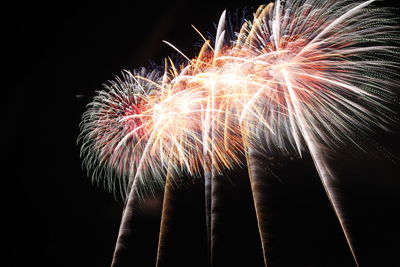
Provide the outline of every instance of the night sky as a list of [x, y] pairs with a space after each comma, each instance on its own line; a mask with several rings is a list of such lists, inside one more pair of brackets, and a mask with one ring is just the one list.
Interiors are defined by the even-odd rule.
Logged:
[[[124, 203], [102, 188], [92, 185], [82, 166], [76, 141], [79, 131], [79, 123], [86, 106], [102, 84], [120, 74], [123, 69], [131, 70], [154, 62], [161, 63], [163, 58], [175, 52], [161, 40], [172, 43], [188, 56], [193, 57], [198, 49], [193, 45], [201, 39], [190, 25], [194, 25], [203, 33], [212, 33], [222, 11], [248, 8], [252, 10], [264, 1], [194, 1], [172, 0], [159, 3], [152, 1], [129, 1], [121, 3], [82, 2], [78, 3], [65, 2], [51, 5], [36, 2], [24, 3], [18, 2], [2, 10], [8, 16], [3, 18], [2, 42], [6, 47], [3, 51], [8, 72], [3, 79], [1, 114], [1, 149], [3, 153], [2, 198], [2, 250], [6, 255], [0, 265], [20, 267], [25, 266], [91, 266], [102, 267], [110, 266]], [[266, 158], [276, 176], [265, 175], [271, 181], [265, 193], [270, 229], [270, 266], [355, 266], [339, 225], [310, 159], [306, 154], [302, 160], [295, 158]], [[375, 145], [370, 145], [369, 154], [351, 148], [349, 152], [328, 155], [337, 175], [339, 185], [361, 266], [400, 266], [400, 178], [400, 160], [391, 163]], [[217, 245], [216, 266], [263, 266], [259, 237], [246, 169], [232, 170], [224, 179], [221, 222], [218, 226], [220, 233]], [[182, 185], [175, 192], [175, 208], [164, 266], [206, 266], [206, 247], [203, 184], [183, 177]], [[154, 266], [160, 216], [161, 192], [147, 199], [138, 210], [129, 260], [139, 267]], [[391, 132], [377, 131], [372, 138], [389, 152], [400, 158], [400, 125], [395, 125]], [[386, 1], [384, 5], [394, 6], [395, 1]]]

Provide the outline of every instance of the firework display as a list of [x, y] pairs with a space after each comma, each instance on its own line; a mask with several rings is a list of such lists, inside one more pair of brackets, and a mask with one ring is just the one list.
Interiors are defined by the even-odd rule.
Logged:
[[119, 191], [129, 200], [135, 195], [164, 185], [165, 181], [186, 173], [193, 177], [204, 177], [206, 184], [206, 206], [209, 243], [211, 249], [212, 207], [212, 191], [217, 175], [223, 175], [225, 170], [240, 165], [248, 166], [266, 266], [268, 261], [263, 209], [257, 200], [263, 194], [256, 188], [261, 179], [253, 155], [255, 151], [278, 151], [283, 154], [308, 152], [312, 158], [326, 192], [339, 221], [356, 263], [357, 258], [338, 195], [332, 187], [333, 173], [325, 159], [325, 152], [351, 144], [362, 147], [358, 140], [368, 137], [376, 128], [386, 128], [398, 118], [390, 107], [397, 104], [393, 89], [398, 86], [399, 55], [397, 25], [389, 9], [373, 7], [373, 1], [295, 0], [278, 1], [258, 8], [252, 20], [245, 20], [231, 40], [225, 31], [226, 13], [221, 16], [214, 42], [206, 39], [197, 56], [178, 66], [168, 58], [163, 66], [150, 71], [144, 69], [130, 73], [126, 72], [99, 92], [83, 116], [80, 139], [82, 145], [81, 152], [85, 165], [97, 182], [103, 181], [111, 191]]

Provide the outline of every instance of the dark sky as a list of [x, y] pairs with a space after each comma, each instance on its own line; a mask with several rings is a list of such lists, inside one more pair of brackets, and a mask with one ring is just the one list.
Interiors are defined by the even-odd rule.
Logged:
[[[2, 129], [1, 148], [5, 157], [2, 178], [3, 204], [1, 220], [5, 223], [1, 240], [6, 255], [5, 266], [110, 266], [123, 204], [104, 190], [92, 185], [82, 168], [76, 143], [81, 115], [96, 90], [101, 89], [101, 84], [119, 74], [122, 69], [132, 69], [148, 65], [150, 60], [159, 62], [174, 51], [161, 41], [168, 40], [190, 57], [195, 55], [196, 49], [192, 46], [199, 38], [189, 25], [193, 24], [203, 33], [214, 32], [214, 24], [223, 10], [259, 6], [264, 1], [208, 1], [194, 2], [174, 0], [158, 3], [154, 1], [92, 2], [46, 4], [35, 2], [26, 3], [18, 2], [2, 10], [10, 16], [4, 17], [2, 33], [7, 72], [2, 88]], [[343, 235], [310, 159], [306, 155], [304, 160], [271, 159], [272, 168], [280, 179], [265, 177], [272, 180], [266, 192], [267, 197], [270, 228], [271, 266], [354, 266]], [[347, 155], [332, 155], [332, 165], [338, 173], [340, 187], [357, 249], [363, 266], [400, 266], [399, 254], [400, 222], [396, 215], [400, 212], [400, 166], [376, 156], [355, 152]], [[221, 193], [224, 197], [218, 247], [217, 266], [262, 266], [261, 253], [246, 169], [232, 171]], [[176, 190], [176, 206], [166, 266], [205, 266], [205, 222], [201, 181], [185, 184]], [[149, 198], [137, 212], [137, 226], [132, 244], [132, 257], [137, 267], [153, 266], [158, 232], [160, 200], [158, 195], [155, 199]], [[373, 137], [388, 150], [400, 157], [399, 125], [390, 133], [379, 132]]]

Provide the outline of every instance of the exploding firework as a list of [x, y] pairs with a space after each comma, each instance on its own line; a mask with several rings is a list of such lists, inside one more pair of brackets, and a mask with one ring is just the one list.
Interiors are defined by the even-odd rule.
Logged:
[[394, 121], [395, 115], [390, 109], [394, 96], [390, 89], [396, 87], [398, 75], [394, 70], [399, 66], [398, 62], [399, 54], [396, 22], [386, 10], [381, 8], [368, 7], [374, 0], [365, 2], [329, 1], [292, 1], [280, 2], [259, 8], [252, 23], [245, 24], [239, 34], [235, 49], [239, 51], [239, 59], [243, 61], [244, 69], [250, 69], [245, 77], [251, 76], [251, 81], [259, 81], [252, 96], [256, 96], [261, 100], [251, 104], [258, 110], [263, 110], [265, 126], [272, 129], [267, 136], [269, 144], [274, 144], [283, 150], [294, 146], [300, 154], [304, 143], [307, 147], [307, 134], [318, 143], [333, 148], [350, 143], [358, 144], [355, 135], [368, 136], [368, 131], [377, 126], [385, 127]]
[[[278, 148], [283, 153], [297, 151], [300, 155], [304, 149], [310, 152], [328, 195], [343, 228], [352, 251], [355, 256], [340, 204], [330, 185], [333, 179], [332, 172], [326, 164], [323, 154], [329, 149], [334, 150], [352, 143], [362, 148], [362, 140], [370, 135], [376, 127], [384, 128], [392, 123], [397, 117], [390, 109], [395, 95], [389, 90], [396, 87], [399, 54], [396, 22], [386, 9], [369, 7], [373, 0], [364, 2], [304, 1], [282, 1], [260, 7], [255, 14], [254, 20], [245, 22], [232, 45], [224, 44], [224, 29], [225, 12], [220, 19], [214, 49], [206, 42], [197, 58], [191, 61], [185, 72], [185, 80], [199, 82], [210, 92], [209, 105], [213, 107], [211, 117], [213, 133], [225, 133], [222, 129], [228, 125], [233, 125], [240, 133], [245, 153], [249, 153], [250, 149], [258, 149], [257, 143], [266, 143], [268, 147]], [[225, 114], [225, 120], [217, 120], [219, 114]], [[251, 157], [247, 157], [247, 165], [251, 166]], [[212, 143], [220, 141], [211, 138]], [[207, 123], [203, 128], [208, 129]]]
[[[131, 176], [136, 174], [139, 168], [141, 155], [145, 149], [146, 143], [148, 139], [148, 131], [152, 126], [152, 120], [144, 114], [154, 107], [151, 106], [151, 101], [158, 92], [157, 84], [160, 82], [161, 76], [158, 71], [149, 71], [142, 69], [141, 71], [132, 73], [128, 72], [124, 72], [121, 79], [120, 77], [104, 86], [105, 90], [99, 91], [90, 104], [82, 119], [81, 126], [81, 134], [78, 140], [82, 142], [81, 151], [81, 155], [87, 170], [92, 172], [92, 180], [98, 183], [102, 182], [111, 191], [121, 191], [122, 195], [127, 194], [126, 190]], [[160, 175], [160, 168], [151, 168], [140, 167], [143, 175], [155, 174], [156, 176]], [[140, 80], [133, 76], [140, 74], [148, 79], [148, 81]], [[146, 162], [141, 165], [151, 166], [152, 162]]]
[[259, 8], [252, 23], [245, 24], [238, 37], [233, 53], [237, 50], [244, 69], [252, 69], [246, 76], [259, 83], [253, 95], [258, 97], [261, 101], [254, 101], [253, 108], [264, 111], [263, 129], [268, 128], [262, 136], [266, 136], [266, 143], [280, 148], [283, 152], [295, 147], [300, 154], [304, 146], [310, 152], [324, 187], [344, 232], [354, 258], [358, 262], [348, 227], [345, 222], [346, 216], [339, 200], [340, 196], [333, 190], [334, 176], [324, 158], [327, 151], [325, 147], [335, 149], [344, 144], [353, 143], [360, 146], [357, 139], [368, 136], [368, 132], [378, 126], [384, 127], [393, 122], [395, 115], [389, 108], [395, 96], [388, 90], [395, 87], [398, 76], [393, 70], [398, 68], [399, 49], [395, 44], [400, 40], [395, 33], [396, 23], [384, 9], [367, 7], [374, 1], [361, 2], [307, 1], [278, 2]]
[[362, 143], [377, 127], [385, 128], [398, 118], [390, 106], [396, 103], [392, 89], [397, 86], [399, 62], [397, 25], [389, 9], [372, 7], [374, 0], [364, 1], [279, 0], [257, 10], [252, 21], [246, 20], [233, 39], [226, 41], [224, 12], [219, 22], [214, 45], [206, 38], [198, 56], [177, 68], [170, 60], [163, 71], [125, 73], [123, 78], [113, 82], [97, 95], [83, 117], [81, 138], [84, 161], [96, 181], [103, 178], [111, 191], [119, 185], [124, 195], [139, 192], [139, 186], [152, 190], [155, 184], [163, 184], [166, 178], [186, 172], [192, 176], [204, 175], [206, 186], [206, 204], [209, 241], [216, 214], [211, 218], [213, 188], [217, 188], [215, 177], [233, 166], [244, 164], [248, 166], [265, 261], [267, 263], [266, 225], [260, 199], [263, 193], [254, 154], [260, 151], [277, 151], [283, 154], [309, 152], [344, 232], [355, 260], [357, 260], [344, 213], [332, 184], [334, 176], [325, 159], [325, 153], [353, 144], [362, 148]]
[[[167, 172], [179, 175], [185, 172], [193, 176], [199, 176], [204, 168], [210, 168], [212, 162], [218, 173], [222, 173], [225, 168], [230, 168], [239, 162], [239, 153], [242, 149], [241, 140], [233, 124], [228, 122], [226, 112], [220, 112], [217, 107], [209, 105], [210, 93], [201, 81], [192, 77], [187, 81], [186, 69], [178, 73], [174, 64], [168, 71], [162, 72], [156, 70], [148, 72], [144, 69], [133, 73], [126, 72], [119, 78], [105, 86], [105, 90], [99, 91], [83, 116], [80, 139], [82, 143], [81, 154], [88, 170], [92, 170], [93, 181], [103, 181], [110, 191], [121, 190], [123, 197], [129, 191], [128, 187], [132, 186], [138, 192], [153, 190], [164, 183]], [[212, 138], [210, 124], [204, 121], [218, 121], [217, 125], [223, 125], [223, 130], [214, 131]], [[211, 119], [211, 114], [217, 114], [215, 119]], [[219, 100], [225, 96], [216, 96]]]
[[132, 186], [139, 193], [142, 186], [144, 190], [153, 190], [155, 186], [162, 184], [167, 171], [174, 171], [178, 174], [185, 170], [192, 173], [197, 167], [196, 156], [191, 156], [190, 153], [196, 153], [196, 142], [199, 126], [187, 124], [200, 120], [187, 120], [186, 117], [197, 115], [187, 107], [196, 105], [201, 96], [186, 92], [173, 94], [163, 86], [163, 73], [156, 70], [149, 72], [143, 69], [134, 73], [126, 72], [119, 78], [105, 86], [105, 90], [99, 92], [83, 116], [81, 136], [82, 144], [81, 152], [87, 169], [92, 171], [93, 180], [98, 181], [102, 180], [111, 191], [120, 190], [124, 197], [129, 192], [128, 187]]

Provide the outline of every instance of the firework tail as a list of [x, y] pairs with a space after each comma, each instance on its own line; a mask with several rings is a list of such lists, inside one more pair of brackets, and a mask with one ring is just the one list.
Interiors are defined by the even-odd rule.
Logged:
[[204, 173], [205, 197], [205, 202], [206, 222], [207, 241], [208, 261], [209, 266], [211, 266], [211, 185], [212, 187], [211, 180], [211, 173], [206, 171]]
[[267, 267], [268, 265], [267, 259], [268, 259], [267, 253], [268, 245], [267, 223], [266, 220], [266, 209], [264, 203], [265, 194], [263, 193], [266, 186], [267, 180], [265, 176], [265, 171], [263, 168], [263, 161], [255, 150], [251, 148], [247, 149], [246, 158], [251, 189], [255, 210], [262, 250], [263, 255], [264, 265]]
[[126, 243], [130, 236], [131, 236], [133, 227], [134, 209], [138, 201], [135, 190], [136, 186], [136, 181], [139, 179], [134, 179], [133, 183], [130, 189], [128, 197], [126, 200], [125, 205], [123, 212], [119, 230], [115, 248], [112, 261], [111, 267], [117, 267], [122, 260], [123, 256], [127, 249]]
[[[208, 110], [205, 115], [205, 121], [206, 125], [203, 129], [204, 133], [203, 140], [204, 147], [203, 148], [204, 156], [203, 161], [204, 167], [203, 165], [204, 170], [205, 202], [206, 223], [207, 241], [208, 261], [208, 265], [211, 267], [212, 265], [212, 254], [213, 256], [212, 249], [213, 245], [212, 244], [212, 205], [212, 181], [214, 177], [213, 159], [213, 149], [212, 139], [210, 143], [209, 136], [209, 125], [211, 125], [211, 132], [212, 130], [212, 115]], [[211, 157], [207, 157], [209, 150], [209, 146], [211, 146]], [[214, 134], [211, 133], [211, 140]]]
[[171, 224], [171, 217], [170, 217], [173, 212], [173, 199], [174, 201], [173, 192], [174, 188], [173, 186], [172, 175], [168, 172], [166, 179], [164, 191], [162, 210], [160, 226], [160, 230], [157, 250], [156, 267], [161, 267], [165, 248], [165, 242], [168, 237], [168, 229]]
[[283, 77], [285, 80], [293, 109], [298, 119], [297, 123], [310, 153], [318, 173], [329, 200], [339, 221], [341, 227], [352, 254], [354, 260], [357, 266], [359, 266], [352, 239], [350, 233], [349, 228], [344, 215], [343, 208], [339, 200], [339, 194], [334, 189], [332, 185], [335, 178], [324, 160], [324, 157], [321, 148], [314, 139], [308, 127], [300, 106], [301, 105], [295, 91], [292, 87], [292, 85], [289, 79], [288, 74], [285, 70], [282, 70]]
[[344, 234], [352, 255], [357, 266], [359, 266], [358, 259], [356, 254], [348, 225], [346, 222], [346, 217], [344, 214], [344, 209], [341, 204], [339, 199], [340, 197], [339, 193], [335, 189], [334, 184], [335, 178], [332, 173], [329, 167], [325, 162], [323, 153], [313, 141], [312, 139], [307, 141], [307, 145], [312, 157], [325, 191], [334, 210]]
[[246, 121], [242, 121], [241, 126], [242, 138], [244, 145], [246, 160], [252, 196], [256, 214], [257, 223], [261, 245], [264, 263], [265, 267], [269, 266], [268, 265], [267, 260], [267, 249], [268, 237], [267, 233], [266, 212], [265, 206], [263, 205], [265, 202], [265, 194], [264, 194], [267, 182], [265, 178], [265, 171], [263, 167], [265, 165], [265, 161], [263, 161], [261, 155], [253, 147], [248, 140], [247, 134], [250, 130], [248, 129]]

